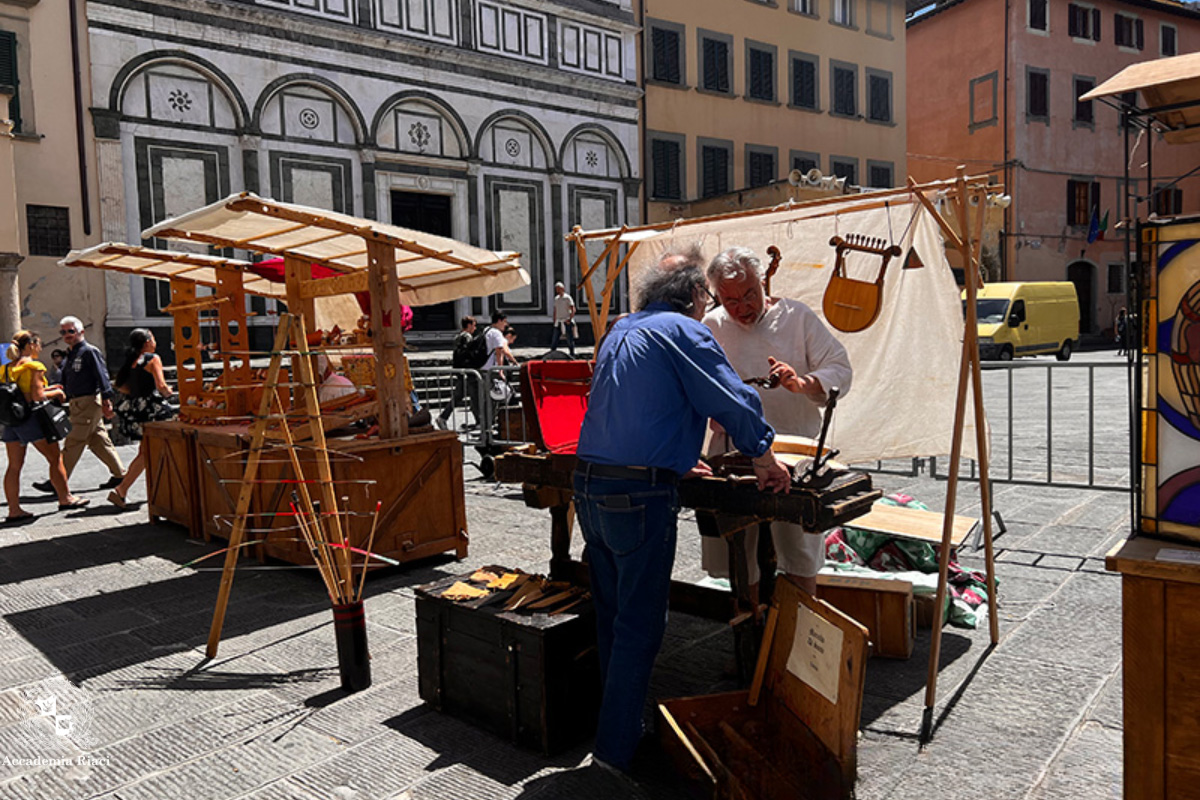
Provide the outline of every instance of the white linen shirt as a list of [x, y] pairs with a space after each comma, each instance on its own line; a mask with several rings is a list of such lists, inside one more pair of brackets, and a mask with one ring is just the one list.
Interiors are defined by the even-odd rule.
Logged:
[[554, 317], [553, 322], [556, 324], [569, 322], [575, 312], [575, 303], [569, 294], [564, 293], [563, 295], [556, 295], [554, 299], [553, 311]]
[[[785, 297], [775, 301], [753, 328], [747, 330], [730, 317], [722, 306], [705, 315], [703, 321], [711, 330], [740, 377], [763, 377], [769, 374], [768, 356], [791, 365], [800, 377], [810, 375], [818, 380], [826, 394], [831, 387], [839, 387], [841, 398], [847, 394], [852, 381], [852, 370], [846, 350], [811, 309], [801, 302]], [[815, 398], [791, 392], [781, 386], [774, 389], [756, 388], [762, 401], [765, 419], [777, 432], [814, 438], [820, 434], [821, 406], [826, 398]]]
[[489, 326], [485, 333], [488, 358], [484, 365], [484, 369], [489, 369], [497, 366], [497, 350], [506, 346], [506, 341], [504, 333], [494, 327]]

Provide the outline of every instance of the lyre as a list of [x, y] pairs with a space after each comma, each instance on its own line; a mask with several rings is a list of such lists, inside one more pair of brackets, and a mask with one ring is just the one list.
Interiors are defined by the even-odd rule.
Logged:
[[[889, 244], [883, 239], [857, 234], [849, 234], [844, 238], [835, 235], [830, 241], [830, 245], [836, 247], [836, 262], [823, 298], [823, 311], [826, 318], [833, 327], [844, 332], [859, 332], [873, 324], [881, 310], [884, 281], [888, 264], [891, 258], [899, 256], [902, 251], [897, 245]], [[860, 252], [880, 256], [882, 260], [876, 280], [872, 282], [847, 277], [845, 266], [845, 256], [847, 252]]]

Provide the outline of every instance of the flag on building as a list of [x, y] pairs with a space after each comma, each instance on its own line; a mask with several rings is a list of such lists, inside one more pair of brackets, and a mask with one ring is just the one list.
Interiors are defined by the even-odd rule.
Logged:
[[1091, 217], [1087, 237], [1087, 243], [1090, 244], [1098, 240], [1103, 240], [1108, 224], [1108, 212], [1107, 210], [1102, 221], [1099, 216], [1098, 207], [1094, 207]]

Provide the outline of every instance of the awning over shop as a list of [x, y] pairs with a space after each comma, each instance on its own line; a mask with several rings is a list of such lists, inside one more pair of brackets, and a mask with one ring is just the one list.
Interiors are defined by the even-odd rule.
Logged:
[[1168, 129], [1163, 138], [1169, 143], [1176, 144], [1200, 141], [1200, 52], [1142, 62], [1129, 66], [1079, 98], [1084, 101], [1116, 96], [1133, 91], [1141, 92], [1144, 102], [1142, 109], [1146, 112], [1143, 116], [1151, 117]]
[[418, 307], [468, 297], [508, 292], [530, 284], [529, 274], [521, 267], [518, 253], [492, 251], [451, 239], [329, 211], [260, 198], [250, 193], [239, 193], [200, 209], [153, 226], [142, 233], [145, 238], [156, 237], [297, 258], [355, 276], [341, 286], [346, 292], [367, 290], [368, 239], [393, 245], [401, 303]]
[[[217, 269], [232, 269], [242, 272], [242, 286], [247, 294], [286, 300], [286, 287], [284, 283], [270, 280], [256, 273], [254, 264], [241, 260], [191, 253], [159, 250], [120, 243], [105, 243], [80, 251], [72, 251], [60, 263], [65, 266], [102, 269], [157, 279], [186, 281], [215, 290], [218, 284]], [[314, 309], [318, 326], [328, 331], [336, 325], [344, 330], [352, 330], [362, 312], [353, 295], [334, 295], [315, 299]]]

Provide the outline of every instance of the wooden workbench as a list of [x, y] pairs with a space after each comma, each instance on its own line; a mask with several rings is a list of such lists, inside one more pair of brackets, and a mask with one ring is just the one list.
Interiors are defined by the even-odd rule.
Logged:
[[1124, 750], [1124, 795], [1127, 800], [1183, 800], [1200, 797], [1200, 681], [1194, 674], [1200, 662], [1200, 548], [1142, 536], [1122, 542], [1106, 556], [1106, 568], [1122, 574]]

